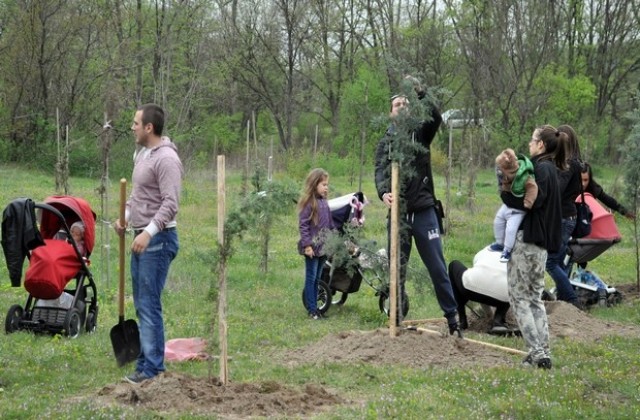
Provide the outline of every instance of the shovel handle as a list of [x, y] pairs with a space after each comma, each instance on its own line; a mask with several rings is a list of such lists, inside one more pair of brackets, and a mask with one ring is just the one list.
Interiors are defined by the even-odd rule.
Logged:
[[[118, 307], [120, 320], [124, 320], [124, 300], [125, 278], [125, 235], [119, 235], [119, 284]], [[119, 220], [121, 226], [126, 228], [126, 216], [125, 212], [126, 202], [126, 198], [127, 180], [123, 178], [120, 181], [120, 197]]]

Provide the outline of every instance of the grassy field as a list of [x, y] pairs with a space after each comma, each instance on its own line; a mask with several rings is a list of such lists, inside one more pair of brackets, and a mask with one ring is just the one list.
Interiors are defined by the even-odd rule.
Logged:
[[[401, 366], [346, 365], [337, 363], [287, 368], [269, 355], [276, 351], [304, 346], [329, 334], [347, 330], [371, 330], [386, 325], [386, 318], [379, 311], [375, 291], [365, 285], [339, 310], [333, 310], [327, 322], [309, 322], [301, 303], [303, 261], [296, 253], [297, 221], [293, 204], [290, 212], [276, 224], [271, 244], [268, 274], [259, 273], [258, 239], [249, 233], [237, 246], [228, 268], [228, 305], [230, 377], [233, 382], [275, 381], [295, 387], [314, 382], [362, 404], [333, 408], [317, 418], [400, 418], [413, 419], [436, 418], [640, 418], [640, 339], [616, 338], [585, 344], [562, 339], [553, 342], [554, 366], [552, 371], [526, 370], [520, 368], [436, 369], [411, 369]], [[116, 367], [108, 331], [117, 323], [117, 241], [113, 234], [106, 245], [100, 224], [97, 229], [97, 243], [93, 253], [91, 269], [97, 282], [100, 308], [97, 332], [71, 340], [62, 337], [36, 336], [26, 333], [0, 334], [0, 418], [122, 418], [133, 416], [133, 411], [120, 407], [98, 407], [91, 400], [101, 388], [119, 381], [130, 370]], [[206, 298], [218, 281], [213, 270], [216, 236], [216, 182], [214, 172], [188, 173], [186, 177], [179, 218], [180, 252], [171, 269], [164, 300], [167, 338], [204, 337], [215, 341], [218, 328], [213, 326], [215, 303]], [[480, 172], [473, 201], [466, 190], [455, 188], [451, 191], [450, 230], [444, 240], [446, 258], [470, 263], [475, 252], [492, 241], [491, 223], [499, 203], [492, 171]], [[616, 220], [625, 240], [589, 265], [612, 285], [635, 283], [633, 225], [617, 215]], [[0, 165], [2, 207], [18, 196], [28, 196], [39, 202], [55, 191], [52, 176]], [[410, 269], [411, 319], [441, 317], [426, 271], [414, 257]], [[385, 245], [385, 210], [375, 195], [371, 174], [366, 177], [362, 188], [372, 202], [366, 209], [365, 237]], [[594, 316], [640, 326], [640, 305], [637, 301], [612, 308], [592, 310]], [[0, 310], [5, 311], [14, 303], [24, 304], [27, 296], [24, 288], [11, 288], [4, 262], [0, 266]], [[97, 179], [70, 179], [71, 194], [85, 197], [100, 214]], [[190, 362], [168, 365], [170, 370], [205, 376], [219, 371], [215, 362]], [[344, 177], [331, 176], [331, 197], [356, 191]], [[240, 175], [227, 171], [227, 199], [231, 206], [240, 188]], [[621, 191], [613, 169], [598, 174], [607, 191]], [[118, 182], [110, 186], [111, 206], [105, 220], [116, 219]], [[513, 339], [485, 336], [481, 339], [512, 346]], [[158, 413], [135, 412], [137, 418], [158, 418]], [[437, 188], [444, 199], [444, 179], [437, 179]], [[127, 318], [133, 317], [133, 306], [129, 299]], [[277, 180], [292, 179], [291, 175], [277, 174]], [[302, 186], [303, 176], [291, 180]]]

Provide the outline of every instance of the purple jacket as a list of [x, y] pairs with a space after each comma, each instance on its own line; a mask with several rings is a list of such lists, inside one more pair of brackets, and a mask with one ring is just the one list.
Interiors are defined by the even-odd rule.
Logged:
[[315, 255], [319, 256], [323, 255], [324, 234], [328, 230], [334, 229], [333, 221], [327, 199], [322, 198], [317, 198], [318, 208], [318, 225], [314, 224], [310, 218], [311, 212], [311, 207], [308, 203], [299, 213], [299, 225], [300, 239], [298, 243], [298, 252], [304, 256], [304, 248], [308, 246], [312, 246]]

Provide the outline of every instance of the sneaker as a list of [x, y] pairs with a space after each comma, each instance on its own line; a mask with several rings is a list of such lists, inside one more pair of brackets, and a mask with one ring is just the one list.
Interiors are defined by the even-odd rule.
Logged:
[[500, 244], [496, 242], [497, 243], [492, 243], [488, 248], [490, 251], [495, 252], [502, 252], [504, 248], [503, 245]]
[[319, 312], [314, 312], [316, 313], [309, 313], [309, 318], [315, 320], [319, 320], [323, 318]]
[[488, 331], [489, 334], [496, 335], [506, 335], [512, 331], [504, 324], [502, 323], [494, 323], [490, 329]]
[[506, 250], [504, 250], [500, 258], [500, 262], [505, 263], [509, 262], [511, 258], [511, 252]]
[[531, 368], [535, 367], [543, 369], [551, 369], [552, 365], [551, 359], [547, 356], [544, 356], [536, 362], [534, 362], [533, 358], [529, 353], [521, 363], [522, 367]]
[[544, 357], [537, 361], [537, 367], [543, 369], [551, 369], [552, 365], [551, 359], [548, 357]]
[[459, 327], [459, 326], [457, 322], [455, 323], [449, 324], [449, 331], [450, 335], [454, 335], [454, 333], [457, 333], [458, 338], [463, 338], [463, 336], [460, 328]]
[[124, 377], [124, 380], [132, 384], [139, 384], [144, 381], [150, 379], [150, 377], [141, 372], [137, 371], [132, 374], [128, 375]]
[[460, 329], [465, 330], [469, 328], [468, 324], [468, 320], [466, 316], [467, 315], [463, 316], [459, 315], [459, 323]]

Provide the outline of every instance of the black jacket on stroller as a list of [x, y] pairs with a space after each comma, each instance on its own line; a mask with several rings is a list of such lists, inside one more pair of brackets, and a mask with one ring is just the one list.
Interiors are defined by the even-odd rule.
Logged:
[[17, 287], [21, 286], [22, 269], [25, 257], [27, 256], [29, 251], [45, 244], [38, 228], [35, 213], [35, 204], [30, 198], [18, 198], [10, 203], [5, 209], [3, 213], [2, 224], [2, 237], [1, 241], [12, 286]]

